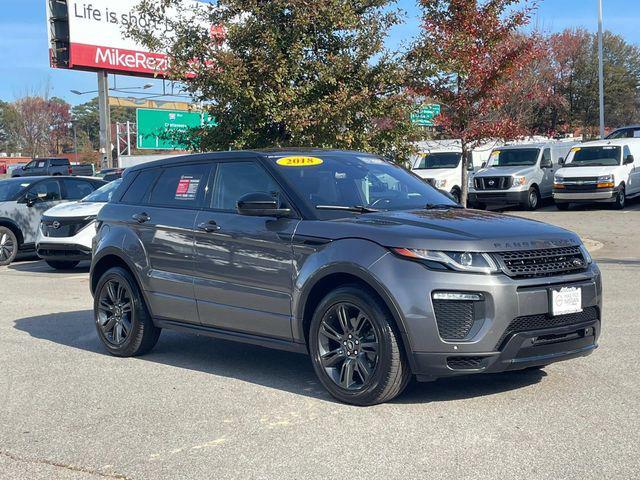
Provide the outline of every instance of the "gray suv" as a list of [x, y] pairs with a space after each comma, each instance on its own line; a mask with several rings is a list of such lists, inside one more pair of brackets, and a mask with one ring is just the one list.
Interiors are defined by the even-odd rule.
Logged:
[[407, 170], [367, 153], [319, 150], [286, 151], [224, 152], [161, 160], [128, 169], [121, 186], [98, 216], [90, 285], [94, 298], [95, 321], [99, 338], [110, 353], [120, 357], [144, 354], [156, 344], [162, 328], [166, 328], [309, 354], [320, 381], [335, 398], [352, 404], [369, 405], [390, 400], [400, 394], [413, 374], [422, 382], [455, 375], [534, 368], [593, 352], [600, 332], [602, 296], [600, 272], [576, 234], [551, 225], [493, 213], [464, 209]]

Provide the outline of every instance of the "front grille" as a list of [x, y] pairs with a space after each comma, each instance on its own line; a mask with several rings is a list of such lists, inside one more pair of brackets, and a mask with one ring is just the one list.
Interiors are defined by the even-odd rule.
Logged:
[[597, 307], [593, 306], [585, 309], [582, 312], [552, 317], [550, 314], [540, 314], [515, 318], [509, 325], [496, 345], [496, 349], [500, 350], [504, 346], [504, 342], [512, 335], [516, 333], [528, 331], [549, 329], [554, 328], [583, 323], [600, 319]]
[[437, 300], [433, 299], [433, 306], [439, 333], [441, 338], [445, 340], [461, 340], [466, 338], [471, 331], [475, 322], [480, 317], [476, 313], [476, 304], [482, 303], [477, 301], [445, 300]]
[[487, 362], [487, 358], [475, 356], [476, 357], [447, 357], [447, 363], [448, 367], [454, 370], [476, 370], [481, 369], [485, 367]]
[[63, 218], [43, 217], [41, 223], [42, 233], [47, 237], [54, 237], [63, 238], [75, 236], [77, 233], [91, 223], [95, 218], [90, 216], [89, 217], [85, 216], [83, 217], [69, 217]]
[[505, 273], [511, 277], [541, 277], [573, 273], [586, 270], [587, 264], [579, 246], [573, 246], [548, 249], [517, 251], [500, 252], [495, 254]]
[[513, 177], [509, 176], [502, 176], [498, 177], [474, 177], [474, 185], [476, 190], [506, 190], [512, 187]]

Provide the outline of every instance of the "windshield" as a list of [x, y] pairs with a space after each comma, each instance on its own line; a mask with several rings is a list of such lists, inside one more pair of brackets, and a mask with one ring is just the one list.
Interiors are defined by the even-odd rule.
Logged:
[[[375, 210], [399, 210], [423, 208], [430, 204], [435, 205], [456, 206], [457, 204], [418, 177], [403, 168], [371, 155], [340, 155], [336, 154], [326, 155], [321, 154], [313, 157], [288, 157], [274, 158], [274, 166], [290, 186], [316, 213], [321, 218], [329, 218], [337, 216], [335, 211], [321, 210], [317, 207], [362, 207]], [[293, 160], [303, 158], [311, 163], [303, 165], [293, 163]], [[347, 215], [342, 211], [341, 216]]]
[[461, 153], [453, 152], [439, 152], [435, 153], [425, 153], [419, 161], [415, 168], [416, 169], [432, 169], [451, 168], [455, 168], [459, 165], [461, 158]]
[[565, 166], [567, 167], [590, 166], [618, 166], [621, 162], [621, 147], [617, 146], [601, 146], [597, 147], [577, 147], [573, 148]]
[[81, 202], [88, 202], [105, 203], [109, 202], [113, 194], [122, 182], [122, 179], [118, 179], [114, 181], [103, 186], [87, 196], [82, 199]]
[[28, 180], [22, 179], [17, 180], [8, 180], [0, 181], [0, 202], [9, 201], [14, 200], [17, 195], [25, 188], [29, 186], [33, 182]]
[[488, 167], [498, 167], [521, 166], [532, 166], [536, 164], [540, 152], [540, 148], [519, 148], [517, 149], [494, 150], [492, 153], [488, 163]]

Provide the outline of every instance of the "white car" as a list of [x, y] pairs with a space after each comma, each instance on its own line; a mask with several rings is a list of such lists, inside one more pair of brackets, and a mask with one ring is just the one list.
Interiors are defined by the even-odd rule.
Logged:
[[43, 259], [54, 269], [70, 269], [75, 267], [81, 260], [91, 260], [93, 239], [96, 233], [95, 224], [95, 219], [102, 208], [109, 200], [123, 180], [119, 179], [105, 185], [79, 201], [61, 204], [46, 211], [42, 217], [36, 241], [36, 251], [39, 257]]
[[453, 147], [446, 149], [432, 149], [428, 151], [422, 152], [418, 155], [412, 167], [412, 171], [436, 188], [448, 192], [459, 202], [461, 193], [462, 165], [461, 159], [462, 155], [461, 149]]
[[565, 210], [573, 203], [592, 203], [601, 202], [613, 204], [615, 208], [621, 209], [625, 206], [627, 198], [640, 195], [640, 139], [625, 138], [619, 139], [587, 142], [573, 148], [567, 157], [562, 168], [555, 172], [553, 192], [554, 201], [559, 210]]

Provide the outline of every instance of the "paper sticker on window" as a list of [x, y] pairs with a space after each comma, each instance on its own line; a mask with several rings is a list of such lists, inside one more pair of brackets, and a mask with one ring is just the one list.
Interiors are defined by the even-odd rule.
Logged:
[[200, 182], [200, 177], [189, 176], [184, 174], [179, 181], [176, 189], [175, 198], [177, 200], [194, 200], [197, 194]]
[[284, 157], [277, 160], [276, 163], [281, 166], [290, 167], [301, 167], [321, 165], [324, 161], [321, 159], [316, 157], [302, 156], [292, 156], [288, 157]]

